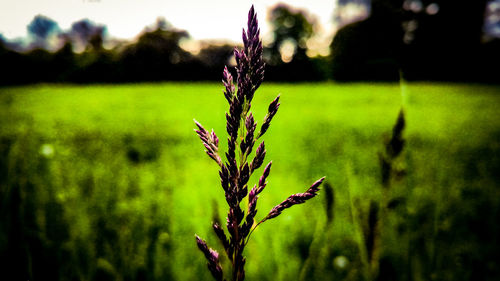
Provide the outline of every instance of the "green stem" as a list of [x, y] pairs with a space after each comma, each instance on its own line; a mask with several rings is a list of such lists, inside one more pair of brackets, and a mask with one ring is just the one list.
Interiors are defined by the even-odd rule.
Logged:
[[372, 280], [372, 277], [370, 265], [368, 258], [368, 254], [365, 246], [365, 239], [363, 234], [360, 229], [362, 224], [358, 219], [358, 214], [354, 205], [353, 198], [351, 194], [351, 182], [355, 182], [354, 175], [350, 162], [348, 162], [347, 165], [348, 178], [347, 189], [347, 194], [349, 199], [349, 203], [350, 211], [354, 229], [354, 235], [358, 243], [358, 248], [360, 252], [361, 259], [363, 266], [363, 274], [366, 280]]
[[262, 220], [254, 226], [251, 230], [246, 238], [244, 245], [246, 246], [249, 241], [251, 235], [254, 231], [264, 220]]

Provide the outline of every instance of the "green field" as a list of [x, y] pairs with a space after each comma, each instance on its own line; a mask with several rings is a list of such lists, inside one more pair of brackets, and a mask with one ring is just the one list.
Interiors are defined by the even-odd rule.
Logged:
[[[384, 228], [380, 229], [380, 267], [385, 280], [498, 280], [500, 259], [500, 86], [416, 83], [404, 84], [311, 84], [265, 84], [257, 91], [252, 107], [257, 121], [264, 119], [268, 103], [281, 93], [281, 106], [265, 138], [267, 152], [266, 161], [274, 161], [268, 186], [260, 196], [257, 218], [263, 218], [271, 208], [293, 193], [304, 192], [318, 177], [325, 176], [334, 193], [324, 192], [307, 203], [287, 210], [279, 217], [259, 226], [246, 250], [247, 280], [365, 280], [371, 278], [363, 243], [370, 202], [383, 202], [384, 195], [397, 203], [384, 214]], [[211, 222], [217, 215], [224, 221], [227, 209], [215, 164], [205, 155], [201, 143], [193, 131], [195, 119], [218, 134], [224, 152], [226, 147], [225, 116], [228, 107], [219, 84], [191, 83], [88, 85], [42, 85], [0, 88], [0, 267], [7, 280], [211, 280], [204, 257], [197, 249], [194, 234], [204, 237], [213, 248], [222, 249], [211, 229]], [[394, 165], [406, 173], [394, 181], [388, 193], [383, 194], [379, 158], [402, 106], [406, 117], [406, 147]], [[249, 182], [254, 185], [262, 168]]]

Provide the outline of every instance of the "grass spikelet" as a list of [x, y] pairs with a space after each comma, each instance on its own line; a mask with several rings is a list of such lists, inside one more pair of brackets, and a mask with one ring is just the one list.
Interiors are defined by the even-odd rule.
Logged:
[[[252, 5], [249, 12], [247, 30], [243, 30], [242, 38], [244, 46], [242, 50], [235, 49], [236, 69], [237, 76], [236, 85], [232, 76], [225, 66], [223, 73], [224, 96], [229, 104], [229, 110], [226, 114], [226, 130], [228, 134], [228, 150], [225, 154], [226, 158], [225, 163], [220, 156], [218, 144], [219, 140], [215, 133], [205, 129], [199, 122], [195, 121], [197, 128], [196, 132], [205, 148], [207, 155], [217, 163], [220, 168], [219, 173], [221, 183], [229, 209], [226, 221], [226, 232], [218, 221], [214, 222], [212, 226], [215, 233], [224, 248], [232, 267], [231, 280], [236, 281], [242, 281], [245, 277], [244, 266], [246, 262], [243, 252], [252, 232], [264, 221], [277, 217], [285, 209], [295, 205], [304, 203], [318, 194], [320, 185], [324, 181], [324, 177], [316, 181], [306, 192], [291, 195], [284, 201], [272, 209], [260, 222], [256, 223], [257, 203], [260, 194], [267, 185], [267, 179], [270, 174], [272, 161], [266, 165], [257, 184], [249, 191], [248, 182], [253, 173], [264, 164], [266, 153], [266, 148], [263, 140], [256, 148], [254, 158], [250, 159], [256, 141], [268, 131], [271, 122], [280, 107], [279, 95], [268, 105], [268, 111], [258, 133], [254, 134], [258, 125], [255, 121], [251, 108], [251, 103], [256, 91], [263, 81], [265, 65], [262, 56], [263, 48], [256, 14]], [[204, 240], [196, 236], [197, 245], [207, 259], [209, 271], [216, 280], [223, 280], [223, 271], [219, 261], [219, 254], [208, 246]], [[245, 212], [242, 208], [241, 204], [248, 197], [248, 204]]]

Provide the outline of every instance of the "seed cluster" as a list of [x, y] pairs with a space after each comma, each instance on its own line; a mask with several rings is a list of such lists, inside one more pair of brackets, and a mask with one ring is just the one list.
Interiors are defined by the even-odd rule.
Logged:
[[[245, 275], [244, 266], [246, 261], [243, 252], [251, 233], [263, 222], [279, 215], [285, 209], [315, 197], [324, 178], [317, 180], [306, 192], [292, 195], [271, 210], [265, 218], [256, 223], [257, 205], [258, 196], [266, 187], [272, 164], [272, 161], [267, 164], [257, 184], [248, 192], [248, 182], [252, 174], [264, 164], [266, 149], [263, 140], [256, 149], [254, 157], [250, 160], [256, 141], [266, 133], [272, 120], [279, 108], [279, 95], [269, 104], [268, 111], [260, 128], [257, 133], [257, 124], [250, 109], [252, 100], [256, 91], [263, 81], [265, 65], [262, 56], [263, 48], [256, 14], [253, 5], [249, 11], [247, 30], [243, 30], [243, 49], [234, 51], [236, 62], [237, 81], [235, 86], [233, 77], [225, 66], [223, 73], [224, 96], [229, 104], [229, 111], [226, 115], [226, 130], [228, 134], [228, 150], [225, 154], [226, 162], [222, 160], [218, 149], [219, 140], [215, 133], [207, 131], [199, 122], [195, 121], [197, 128], [196, 132], [204, 145], [207, 155], [217, 163], [220, 168], [219, 173], [221, 183], [229, 209], [226, 221], [227, 234], [218, 222], [213, 223], [213, 229], [220, 241], [232, 265], [232, 280], [244, 281]], [[222, 268], [220, 264], [218, 252], [208, 247], [205, 241], [196, 236], [196, 241], [199, 248], [204, 254], [208, 262], [208, 268], [216, 280], [224, 280]], [[248, 205], [245, 212], [241, 207], [242, 201], [248, 197]]]

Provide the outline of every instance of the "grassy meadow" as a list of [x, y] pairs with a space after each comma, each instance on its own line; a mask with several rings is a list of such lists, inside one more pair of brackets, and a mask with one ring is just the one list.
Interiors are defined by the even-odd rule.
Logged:
[[[266, 162], [273, 161], [269, 184], [259, 198], [257, 219], [264, 217], [271, 208], [293, 193], [304, 192], [318, 177], [327, 176], [321, 194], [307, 203], [287, 210], [279, 217], [262, 224], [255, 232], [246, 250], [247, 280], [373, 280], [374, 273], [366, 254], [366, 234], [369, 230], [370, 202], [384, 202], [389, 206], [382, 208], [383, 226], [376, 230], [380, 239], [377, 248], [379, 275], [386, 280], [499, 280], [500, 232], [500, 86], [435, 83], [382, 84], [354, 83], [264, 84], [255, 95], [252, 107], [259, 125], [275, 95], [281, 94], [281, 107], [264, 138], [267, 151]], [[218, 217], [224, 222], [227, 208], [215, 163], [208, 158], [194, 130], [194, 118], [208, 129], [213, 128], [219, 137], [222, 151], [226, 150], [225, 112], [228, 108], [221, 84], [199, 83], [164, 83], [159, 84], [87, 85], [41, 85], [0, 88], [0, 273], [12, 280], [212, 280], [203, 255], [196, 247], [194, 233], [204, 237], [212, 248], [223, 250], [211, 228], [211, 221]], [[406, 122], [404, 151], [393, 163], [400, 175], [392, 179], [390, 189], [383, 189], [381, 182], [380, 154], [403, 105]], [[253, 186], [262, 171], [261, 167], [249, 182]], [[228, 270], [228, 261], [223, 259], [223, 267]]]

